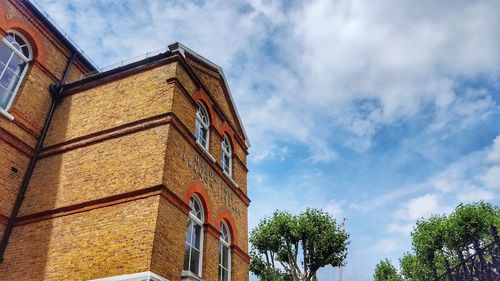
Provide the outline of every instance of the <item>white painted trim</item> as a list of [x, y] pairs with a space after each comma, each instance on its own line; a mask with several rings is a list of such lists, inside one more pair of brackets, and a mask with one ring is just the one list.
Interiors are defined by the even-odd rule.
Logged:
[[142, 272], [136, 273], [109, 277], [96, 279], [88, 280], [91, 281], [169, 281], [169, 280], [158, 275], [150, 271], [145, 271], [147, 272]]
[[197, 275], [189, 271], [185, 270], [184, 269], [181, 273], [181, 279], [184, 281], [184, 280], [189, 281], [204, 281], [206, 280]]
[[239, 185], [235, 182], [233, 178], [224, 171], [223, 172], [223, 173], [230, 181], [235, 187], [239, 188]]
[[0, 115], [2, 115], [8, 119], [8, 120], [13, 121], [15, 117], [9, 113], [5, 110], [1, 108], [0, 109]]
[[204, 146], [197, 141], [195, 141], [197, 145], [201, 148], [210, 159], [213, 163], [216, 163], [216, 160]]

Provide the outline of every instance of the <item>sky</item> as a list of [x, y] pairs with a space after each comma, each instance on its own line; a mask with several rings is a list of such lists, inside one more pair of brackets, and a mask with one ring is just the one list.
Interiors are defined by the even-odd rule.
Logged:
[[[244, 0], [191, 0], [118, 0], [89, 1], [36, 0], [97, 64], [102, 67], [180, 42], [222, 67], [251, 142], [249, 158], [248, 191], [252, 201], [249, 211], [249, 228], [276, 209], [299, 212], [308, 207], [323, 209], [339, 220], [345, 217], [350, 238], [347, 265], [343, 270], [344, 280], [360, 281], [371, 280], [375, 263], [386, 257], [397, 263], [397, 259], [411, 249], [410, 233], [417, 219], [450, 212], [458, 203], [482, 200], [496, 204], [500, 204], [500, 1], [432, 0], [310, 0], [306, 1]], [[320, 281], [337, 280], [338, 270], [325, 267], [318, 275]]]

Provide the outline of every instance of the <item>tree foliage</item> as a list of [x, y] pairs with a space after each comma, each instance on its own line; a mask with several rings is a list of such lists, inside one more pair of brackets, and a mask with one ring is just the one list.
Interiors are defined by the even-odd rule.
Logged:
[[276, 211], [271, 218], [267, 218], [261, 221], [256, 228], [250, 232], [251, 254], [250, 270], [263, 281], [304, 281], [315, 280], [317, 270], [328, 265], [336, 267], [342, 265], [347, 255], [348, 234], [337, 225], [336, 221], [328, 214], [318, 209], [308, 209], [302, 213], [297, 215], [286, 212]]
[[474, 254], [477, 249], [491, 242], [492, 238], [490, 230], [491, 226], [500, 227], [500, 212], [499, 208], [483, 201], [475, 203], [465, 204], [459, 204], [449, 216], [439, 215], [435, 215], [427, 219], [419, 219], [411, 235], [412, 241], [413, 251], [404, 255], [400, 260], [401, 278], [406, 281], [429, 280], [444, 273], [447, 265], [454, 265]]
[[396, 269], [388, 259], [384, 259], [386, 260], [381, 260], [376, 266], [374, 274], [374, 280], [377, 281], [402, 281], [401, 277], [398, 273]]

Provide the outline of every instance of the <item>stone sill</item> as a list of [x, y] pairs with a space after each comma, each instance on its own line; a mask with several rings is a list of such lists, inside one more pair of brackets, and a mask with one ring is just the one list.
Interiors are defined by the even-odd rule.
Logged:
[[184, 281], [204, 281], [206, 280], [197, 275], [189, 271], [183, 270], [181, 274], [181, 280]]
[[201, 148], [210, 159], [213, 163], [216, 163], [216, 160], [215, 159], [206, 148], [197, 141], [196, 142], [197, 146]]
[[5, 110], [1, 108], [0, 109], [0, 115], [2, 115], [6, 118], [11, 121], [14, 120], [14, 116], [9, 113]]
[[149, 271], [145, 271], [147, 272], [142, 272], [130, 274], [115, 276], [109, 277], [90, 280], [91, 281], [169, 281], [169, 280]]

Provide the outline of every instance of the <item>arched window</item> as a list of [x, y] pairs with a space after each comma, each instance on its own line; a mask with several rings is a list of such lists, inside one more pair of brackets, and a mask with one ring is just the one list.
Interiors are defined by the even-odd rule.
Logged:
[[206, 149], [208, 150], [209, 138], [209, 126], [210, 122], [207, 111], [205, 107], [202, 103], [198, 102], [198, 107], [196, 112], [195, 131], [195, 135], [196, 141], [200, 144]]
[[231, 266], [230, 247], [231, 239], [229, 230], [227, 224], [224, 222], [222, 222], [220, 227], [221, 229], [221, 233], [219, 243], [219, 281], [230, 281], [231, 273]]
[[225, 134], [222, 143], [222, 163], [221, 163], [223, 171], [228, 175], [231, 176], [232, 166], [232, 152], [231, 145], [229, 139]]
[[13, 31], [7, 33], [9, 34], [0, 41], [0, 109], [8, 110], [14, 99], [16, 93], [27, 70], [27, 66], [32, 57], [32, 53], [31, 48], [28, 44], [26, 39], [21, 35]]
[[189, 217], [186, 235], [185, 250], [184, 266], [184, 270], [192, 273], [198, 276], [201, 276], [202, 257], [203, 241], [203, 233], [204, 211], [200, 199], [194, 194], [189, 201], [189, 205], [191, 208], [189, 215]]

